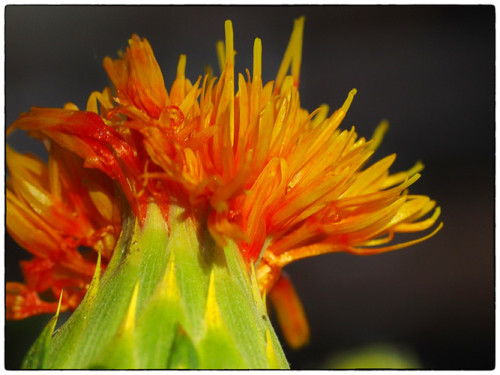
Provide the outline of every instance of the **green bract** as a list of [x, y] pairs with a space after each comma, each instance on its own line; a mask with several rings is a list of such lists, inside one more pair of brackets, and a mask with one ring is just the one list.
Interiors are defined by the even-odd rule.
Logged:
[[66, 323], [53, 333], [57, 316], [52, 319], [32, 348], [23, 365], [24, 368], [65, 369], [85, 368], [90, 369], [152, 369], [175, 368], [228, 369], [249, 368], [288, 368], [288, 364], [268, 318], [265, 306], [260, 294], [254, 272], [244, 262], [236, 245], [230, 240], [224, 248], [219, 248], [206, 232], [198, 228], [192, 219], [183, 215], [184, 210], [174, 205], [170, 207], [168, 224], [164, 219], [157, 205], [150, 204], [145, 222], [142, 228], [131, 213], [124, 221], [121, 235], [112, 258], [104, 274], [100, 278], [100, 262], [85, 298]]

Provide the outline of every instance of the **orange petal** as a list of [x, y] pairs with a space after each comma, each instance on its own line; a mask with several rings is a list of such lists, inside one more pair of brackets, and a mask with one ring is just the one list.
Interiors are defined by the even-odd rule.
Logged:
[[[6, 283], [6, 319], [13, 319], [17, 320], [44, 313], [55, 313], [59, 304], [56, 302], [51, 303], [43, 301], [39, 298], [38, 293], [21, 283], [13, 282]], [[61, 307], [61, 311], [65, 311], [67, 307], [64, 303]]]
[[309, 342], [310, 334], [309, 327], [303, 307], [289, 278], [283, 274], [271, 290], [269, 296], [276, 312], [279, 323], [285, 338], [290, 347], [294, 349], [298, 349]]
[[140, 39], [137, 35], [133, 35], [129, 42], [126, 55], [121, 59], [113, 60], [107, 56], [104, 60], [103, 65], [114, 85], [115, 85], [120, 102], [130, 102], [138, 108], [143, 110], [151, 117], [157, 119], [167, 100], [167, 95], [162, 74], [149, 43], [146, 39]]

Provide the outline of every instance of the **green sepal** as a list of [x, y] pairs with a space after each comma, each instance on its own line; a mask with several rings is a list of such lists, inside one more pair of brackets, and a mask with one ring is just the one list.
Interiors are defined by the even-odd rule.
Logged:
[[198, 350], [200, 357], [200, 369], [246, 369], [250, 368], [244, 357], [238, 349], [237, 344], [231, 335], [226, 329], [221, 328], [219, 329], [209, 329], [198, 345]]
[[21, 369], [47, 369], [47, 361], [51, 340], [58, 318], [60, 310], [63, 292], [61, 292], [58, 307], [56, 313], [50, 320], [45, 327], [40, 335], [33, 344], [26, 355], [21, 365]]
[[[186, 214], [184, 209], [173, 205], [169, 209], [168, 223], [157, 205], [150, 204], [145, 222], [142, 227], [132, 215], [125, 218], [122, 225], [122, 232], [113, 255], [102, 277], [99, 263], [87, 294], [75, 312], [53, 337], [48, 348], [44, 347], [43, 367], [59, 369], [124, 369], [201, 368], [227, 369], [248, 368], [288, 368], [288, 364], [268, 318], [253, 269], [244, 262], [237, 245], [229, 240], [224, 248], [219, 247], [210, 236], [205, 226]], [[28, 362], [28, 367], [41, 369], [40, 362]]]
[[174, 330], [174, 337], [166, 368], [171, 369], [199, 369], [199, 361], [196, 348], [184, 329], [179, 323]]
[[137, 319], [136, 334], [137, 345], [136, 346], [137, 356], [141, 361], [138, 368], [158, 369], [169, 368], [168, 361], [172, 351], [177, 346], [174, 342], [177, 336], [178, 327], [182, 327], [180, 323], [185, 324], [186, 316], [185, 308], [182, 303], [181, 296], [177, 284], [175, 273], [175, 255], [172, 253], [169, 260], [166, 271], [161, 282], [158, 285], [151, 299]]
[[137, 361], [135, 353], [136, 346], [135, 337], [135, 315], [136, 311], [139, 287], [136, 283], [128, 308], [127, 312], [123, 320], [120, 328], [114, 337], [100, 353], [95, 363], [90, 366], [91, 368], [100, 369], [124, 369], [137, 368]]

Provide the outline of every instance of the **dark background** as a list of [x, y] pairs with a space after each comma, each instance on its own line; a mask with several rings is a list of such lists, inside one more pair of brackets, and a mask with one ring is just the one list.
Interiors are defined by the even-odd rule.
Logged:
[[[124, 47], [133, 32], [150, 40], [169, 88], [173, 80], [179, 53], [187, 54], [187, 75], [194, 82], [207, 63], [218, 69], [214, 41], [224, 38], [224, 20], [231, 19], [234, 25], [237, 72], [251, 66], [253, 38], [260, 37], [263, 42], [263, 77], [265, 81], [274, 79], [291, 32], [294, 18], [306, 15], [301, 80], [301, 105], [311, 111], [324, 102], [333, 110], [341, 106], [351, 88], [358, 88], [358, 93], [343, 124], [344, 129], [354, 124], [359, 135], [369, 137], [381, 118], [389, 119], [391, 127], [376, 155], [376, 160], [395, 151], [399, 156], [391, 171], [407, 169], [420, 159], [426, 166], [423, 176], [412, 188], [412, 193], [430, 195], [442, 208], [445, 227], [437, 236], [426, 242], [405, 250], [371, 257], [358, 257], [347, 254], [332, 254], [301, 261], [287, 268], [303, 301], [311, 326], [312, 340], [308, 347], [295, 353], [285, 348], [293, 369], [324, 367], [332, 355], [378, 343], [385, 343], [407, 350], [419, 358], [421, 368], [444, 369], [491, 369], [495, 366], [494, 254], [495, 10], [493, 6], [358, 6], [262, 7], [206, 6], [199, 7], [7, 6], [6, 10], [5, 37], [6, 125], [12, 122], [32, 105], [58, 107], [71, 100], [83, 109], [89, 94], [109, 84], [101, 63], [106, 54], [115, 57], [117, 50]], [[49, 317], [41, 316], [18, 322], [6, 322], [6, 368], [19, 366], [20, 360]], [[18, 260], [30, 256], [6, 238], [6, 280], [19, 279]], [[19, 134], [15, 134], [7, 141], [18, 150], [39, 152], [42, 147]]]

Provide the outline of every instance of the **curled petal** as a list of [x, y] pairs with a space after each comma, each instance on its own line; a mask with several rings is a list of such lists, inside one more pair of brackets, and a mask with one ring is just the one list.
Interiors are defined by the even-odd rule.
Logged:
[[301, 302], [290, 280], [286, 275], [282, 274], [279, 279], [270, 291], [269, 297], [276, 312], [280, 326], [288, 344], [294, 349], [298, 349], [309, 342], [310, 334], [308, 322]]

